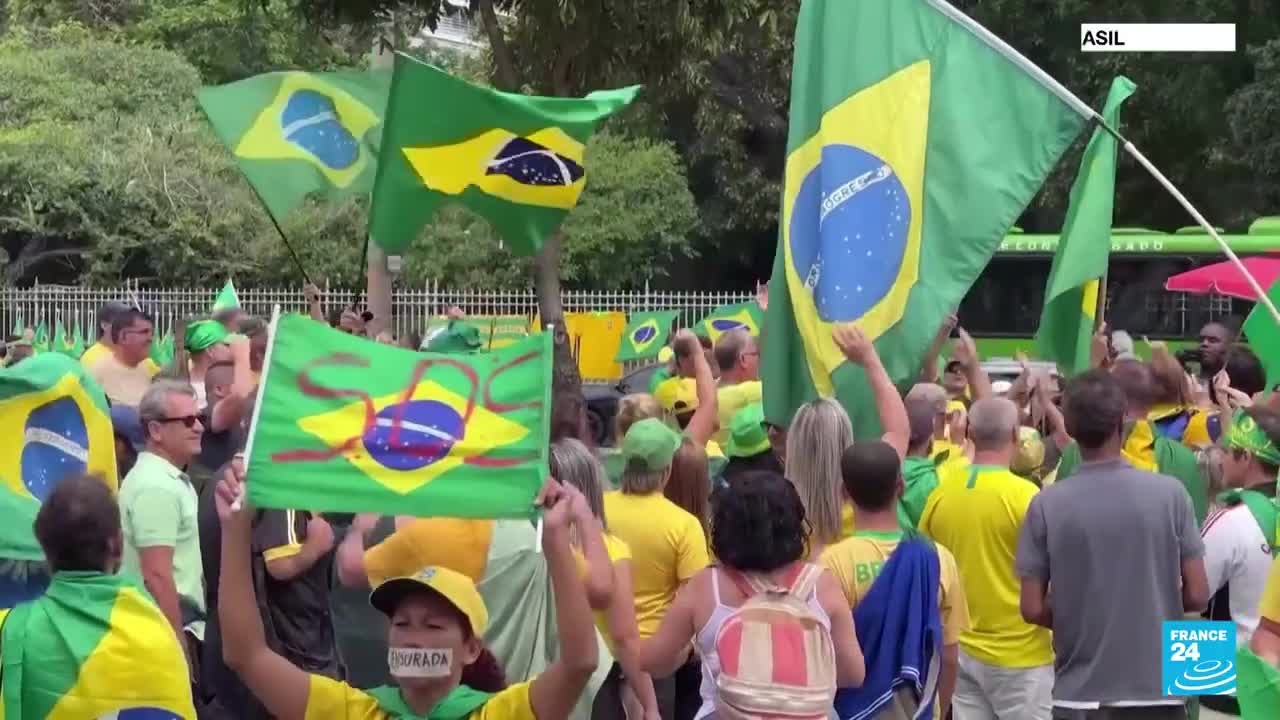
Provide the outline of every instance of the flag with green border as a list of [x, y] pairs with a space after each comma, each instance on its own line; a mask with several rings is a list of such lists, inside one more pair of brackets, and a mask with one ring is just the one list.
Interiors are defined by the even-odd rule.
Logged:
[[211, 308], [211, 313], [217, 313], [228, 310], [238, 309], [241, 307], [237, 292], [232, 280], [229, 278], [215, 299]]
[[694, 326], [694, 332], [701, 336], [709, 338], [714, 344], [722, 334], [731, 330], [742, 329], [757, 337], [759, 336], [763, 317], [759, 304], [753, 301], [741, 303], [725, 305], [715, 309]]
[[309, 509], [324, 511], [490, 518], [532, 516], [535, 498], [547, 475], [550, 419], [552, 335], [540, 334], [490, 352], [460, 356], [415, 352], [349, 335], [307, 318], [282, 315], [273, 334], [263, 375], [259, 411], [249, 435], [249, 497], [256, 507]]
[[44, 321], [40, 321], [36, 326], [32, 343], [35, 353], [41, 353], [50, 351], [50, 342], [48, 330]]
[[1080, 133], [1092, 112], [1064, 91], [1041, 83], [1028, 62], [943, 0], [803, 0], [797, 23], [778, 247], [770, 283], [762, 348], [765, 411], [769, 421], [786, 426], [799, 405], [821, 396], [837, 398], [849, 412], [861, 437], [880, 431], [862, 369], [847, 361], [832, 339], [834, 326], [853, 323], [873, 342], [890, 377], [901, 386], [918, 377], [922, 360], [945, 316], [954, 310], [1067, 148]]
[[657, 356], [661, 349], [667, 345], [673, 325], [679, 314], [677, 309], [667, 311], [639, 312], [631, 314], [624, 329], [620, 347], [615, 357], [615, 362], [623, 362], [651, 358]]
[[[1095, 330], [1098, 296], [1101, 278], [1106, 274], [1109, 259], [1117, 161], [1117, 141], [1105, 128], [1097, 127], [1084, 152], [1077, 175], [1070, 192], [1068, 209], [1046, 286], [1044, 307], [1035, 337], [1038, 357], [1055, 362], [1063, 375], [1073, 375], [1088, 368], [1091, 338]], [[1113, 129], [1119, 130], [1121, 104], [1136, 91], [1136, 85], [1125, 76], [1113, 79], [1103, 112], [1104, 121]]]
[[501, 92], [460, 80], [439, 69], [402, 54], [397, 54], [370, 216], [370, 237], [391, 255], [403, 252], [441, 205], [452, 199], [490, 222], [516, 254], [534, 254], [576, 204], [587, 180], [583, 146], [601, 121], [633, 100], [640, 87], [594, 92], [584, 98], [541, 97]]
[[525, 338], [530, 334], [529, 330], [530, 318], [525, 315], [500, 315], [498, 316], [473, 316], [468, 319], [479, 329], [481, 338], [486, 347], [490, 349], [501, 348]]
[[55, 328], [52, 340], [51, 347], [52, 351], [57, 352], [72, 357], [76, 357], [73, 353], [73, 346], [68, 337], [66, 329], [60, 318], [55, 321]]
[[224, 85], [200, 88], [197, 100], [219, 139], [232, 153], [244, 175], [273, 217], [281, 219], [311, 193], [333, 199], [372, 190], [381, 130], [391, 72], [348, 70], [328, 73], [288, 72], [266, 73]]
[[72, 333], [72, 340], [71, 355], [77, 359], [82, 356], [86, 348], [85, 341], [80, 321], [77, 317]]
[[145, 588], [136, 579], [121, 575], [82, 571], [58, 572], [42, 596], [6, 611], [0, 625], [4, 689], [0, 718], [63, 720], [151, 718], [158, 720], [195, 720], [188, 666], [174, 629]]
[[1255, 654], [1246, 646], [1238, 647], [1235, 667], [1237, 682], [1236, 696], [1242, 720], [1274, 720], [1280, 707], [1280, 670]]
[[[1264, 304], [1258, 301], [1247, 317], [1242, 328], [1250, 346], [1258, 357], [1266, 373], [1267, 388], [1271, 388], [1280, 382], [1280, 328]], [[1280, 306], [1280, 281], [1273, 283], [1267, 291], [1268, 296], [1275, 305]]]

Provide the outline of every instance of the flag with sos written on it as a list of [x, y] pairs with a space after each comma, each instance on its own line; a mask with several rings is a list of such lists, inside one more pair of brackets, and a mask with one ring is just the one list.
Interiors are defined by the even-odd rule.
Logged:
[[345, 334], [308, 318], [284, 315], [276, 320], [264, 370], [260, 407], [251, 430], [248, 455], [249, 499], [256, 507], [309, 509], [323, 511], [489, 518], [532, 516], [536, 495], [547, 476], [552, 353], [552, 334], [542, 333], [493, 351], [462, 355], [419, 353]]

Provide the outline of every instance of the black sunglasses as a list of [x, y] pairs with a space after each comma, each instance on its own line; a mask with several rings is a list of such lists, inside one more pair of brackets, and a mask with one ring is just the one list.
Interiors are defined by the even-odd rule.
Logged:
[[170, 423], [179, 422], [189, 429], [194, 428], [196, 424], [200, 422], [201, 418], [197, 415], [186, 415], [188, 416], [174, 417], [151, 418], [151, 421], [165, 423]]

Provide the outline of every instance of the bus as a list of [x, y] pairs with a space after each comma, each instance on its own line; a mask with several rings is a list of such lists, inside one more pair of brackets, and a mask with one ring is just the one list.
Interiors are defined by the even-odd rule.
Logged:
[[[1214, 239], [1197, 225], [1169, 233], [1143, 228], [1113, 228], [1106, 294], [1105, 318], [1109, 328], [1128, 331], [1139, 346], [1143, 337], [1176, 343], [1193, 339], [1205, 322], [1232, 318], [1241, 323], [1254, 303], [1228, 297], [1167, 292], [1163, 284], [1172, 275], [1227, 259]], [[1033, 336], [1040, 319], [1048, 276], [1059, 236], [1052, 234], [1031, 234], [1014, 227], [963, 300], [958, 312], [960, 324], [977, 340], [981, 358], [1012, 358], [1019, 349], [1034, 357]], [[1248, 256], [1280, 251], [1280, 216], [1256, 219], [1245, 234], [1228, 234], [1214, 228], [1238, 256]]]

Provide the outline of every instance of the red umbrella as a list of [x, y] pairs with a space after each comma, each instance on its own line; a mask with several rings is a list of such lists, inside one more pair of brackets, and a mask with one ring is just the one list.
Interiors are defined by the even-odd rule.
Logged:
[[[1165, 284], [1166, 290], [1196, 294], [1218, 294], [1253, 301], [1258, 298], [1236, 265], [1228, 261], [1205, 266], [1169, 277]], [[1280, 277], [1280, 256], [1252, 256], [1241, 259], [1242, 263], [1265, 291]]]

